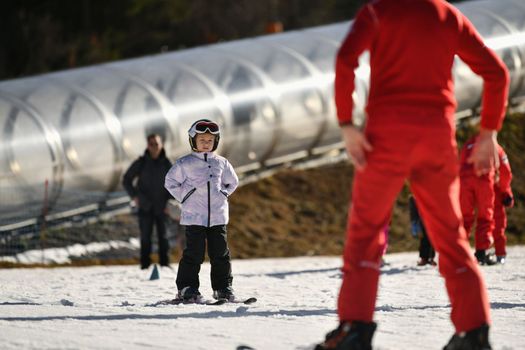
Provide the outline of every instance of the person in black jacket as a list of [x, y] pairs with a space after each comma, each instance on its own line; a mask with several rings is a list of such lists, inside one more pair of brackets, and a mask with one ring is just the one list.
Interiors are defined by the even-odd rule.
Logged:
[[430, 265], [435, 266], [438, 264], [434, 261], [435, 255], [435, 251], [428, 237], [425, 227], [419, 214], [415, 200], [413, 196], [409, 196], [409, 207], [411, 227], [412, 236], [416, 237], [420, 236], [419, 253], [419, 259], [417, 263], [418, 266]]
[[[172, 166], [170, 160], [166, 156], [160, 135], [156, 134], [151, 134], [147, 136], [147, 148], [143, 155], [133, 162], [124, 175], [123, 180], [123, 186], [135, 204], [138, 209], [139, 226], [141, 234], [141, 254], [140, 258], [141, 262], [141, 268], [146, 269], [151, 265], [151, 258], [150, 256], [152, 248], [151, 239], [154, 225], [158, 234], [159, 255], [159, 262], [161, 266], [169, 266], [169, 245], [166, 233], [165, 219], [167, 203], [171, 196], [168, 191], [164, 188], [164, 181], [166, 174]], [[136, 183], [133, 182], [137, 179]]]

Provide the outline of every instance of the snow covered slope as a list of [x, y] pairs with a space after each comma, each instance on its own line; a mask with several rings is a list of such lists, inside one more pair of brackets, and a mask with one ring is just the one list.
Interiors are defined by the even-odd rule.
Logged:
[[[340, 282], [340, 257], [303, 257], [301, 258], [242, 260], [233, 261], [235, 291], [240, 296], [255, 296], [260, 300], [254, 305], [229, 304], [220, 306], [188, 305], [149, 307], [144, 305], [174, 296], [176, 270], [162, 269], [159, 280], [149, 281], [150, 271], [142, 271], [136, 266], [124, 266], [44, 269], [12, 269], [0, 270], [0, 349], [204, 349], [233, 350], [243, 343], [259, 350], [309, 349], [337, 324], [335, 304]], [[388, 254], [386, 259], [389, 264], [383, 268], [375, 317], [379, 327], [374, 339], [375, 349], [441, 349], [454, 331], [449, 319], [450, 309], [443, 283], [435, 267], [415, 267], [416, 253]], [[525, 247], [511, 247], [507, 264], [503, 266], [482, 267], [489, 287], [493, 315], [492, 340], [495, 350], [525, 349]], [[201, 293], [210, 298], [209, 264], [205, 263], [201, 271]]]

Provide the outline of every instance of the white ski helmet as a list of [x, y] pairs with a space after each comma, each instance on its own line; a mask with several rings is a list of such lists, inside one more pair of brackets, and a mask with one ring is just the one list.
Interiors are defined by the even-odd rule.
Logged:
[[216, 150], [218, 146], [220, 137], [220, 129], [218, 124], [208, 119], [200, 119], [193, 123], [188, 131], [190, 145], [193, 151], [197, 151], [197, 147], [195, 139], [198, 134], [209, 133], [215, 136], [214, 144], [212, 151]]

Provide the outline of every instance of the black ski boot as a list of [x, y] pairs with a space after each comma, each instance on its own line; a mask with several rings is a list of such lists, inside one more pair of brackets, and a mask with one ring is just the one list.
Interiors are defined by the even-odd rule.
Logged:
[[227, 287], [222, 289], [216, 290], [213, 293], [213, 297], [218, 300], [224, 299], [226, 300], [233, 301], [235, 298], [233, 288], [230, 286]]
[[484, 250], [476, 250], [475, 255], [476, 258], [480, 266], [481, 265], [487, 265], [489, 266], [494, 265], [497, 263], [494, 258], [492, 254], [486, 254], [486, 251]]
[[186, 287], [185, 287], [178, 291], [178, 298], [183, 300], [186, 302], [194, 302], [201, 298], [201, 294], [198, 289], [190, 286]]
[[480, 327], [467, 332], [465, 332], [458, 334], [454, 334], [447, 345], [442, 350], [491, 350], [492, 348], [489, 342], [488, 336], [489, 330], [489, 325], [484, 325]]
[[375, 322], [366, 323], [357, 321], [355, 322], [344, 322], [340, 323], [339, 327], [327, 334], [324, 342], [316, 346], [314, 350], [372, 350], [372, 338], [377, 326]]

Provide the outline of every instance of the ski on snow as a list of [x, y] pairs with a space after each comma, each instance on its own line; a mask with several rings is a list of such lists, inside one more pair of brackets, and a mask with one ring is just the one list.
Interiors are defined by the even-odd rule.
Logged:
[[253, 297], [249, 297], [251, 298], [230, 300], [226, 299], [210, 300], [204, 298], [200, 298], [189, 300], [185, 300], [181, 298], [177, 298], [171, 299], [161, 300], [152, 304], [148, 304], [145, 306], [154, 307], [164, 305], [176, 305], [187, 304], [210, 305], [210, 306], [217, 305], [221, 305], [230, 303], [239, 304], [244, 304], [248, 305], [257, 302], [257, 299]]
[[215, 301], [213, 301], [209, 304], [207, 305], [221, 305], [229, 303], [244, 304], [252, 304], [256, 302], [257, 302], [257, 298], [253, 297], [249, 297], [251, 298], [243, 299], [236, 299], [232, 300], [224, 299], [219, 299]]

